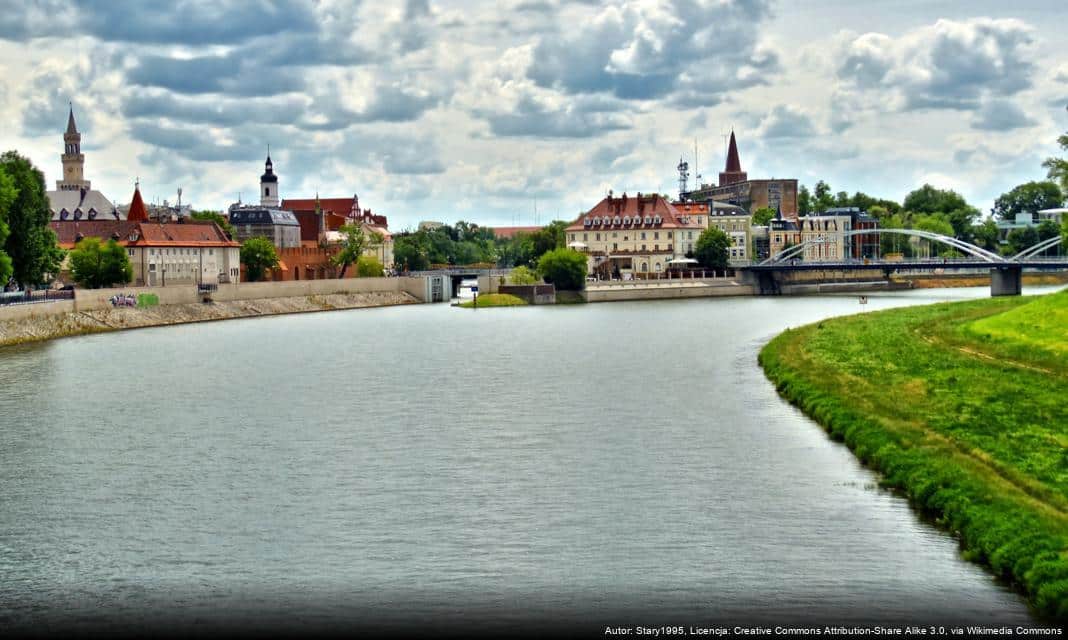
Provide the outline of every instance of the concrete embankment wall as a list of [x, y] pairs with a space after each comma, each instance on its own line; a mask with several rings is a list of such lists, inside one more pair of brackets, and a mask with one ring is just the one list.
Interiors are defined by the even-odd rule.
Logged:
[[842, 282], [795, 284], [783, 284], [780, 291], [784, 295], [797, 295], [854, 292], [897, 290], [912, 289], [911, 282], [890, 282], [883, 280], [867, 282]]
[[[219, 289], [211, 294], [212, 301], [221, 302], [345, 294], [392, 293], [406, 293], [420, 301], [426, 301], [426, 282], [424, 278], [410, 277], [395, 278], [360, 278], [230, 284], [219, 285]], [[160, 306], [201, 303], [201, 298], [194, 285], [178, 285], [169, 287], [128, 287], [105, 289], [77, 289], [73, 301], [60, 301], [0, 307], [0, 321], [11, 321], [60, 315], [72, 312], [85, 312], [112, 308], [111, 298], [119, 294], [133, 295], [148, 294], [157, 296]]]
[[732, 281], [707, 279], [703, 280], [688, 280], [684, 282], [657, 283], [653, 282], [619, 283], [608, 285], [591, 285], [582, 293], [587, 302], [598, 302], [692, 298], [755, 295], [757, 292], [753, 286]]

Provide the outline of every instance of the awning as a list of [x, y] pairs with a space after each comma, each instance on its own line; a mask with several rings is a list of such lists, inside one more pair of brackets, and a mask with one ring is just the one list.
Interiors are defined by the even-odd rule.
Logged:
[[668, 264], [696, 264], [699, 262], [695, 259], [687, 258], [678, 258], [680, 259], [675, 259], [668, 261]]
[[587, 244], [580, 242], [572, 242], [567, 245], [567, 247], [576, 249], [587, 248]]
[[280, 259], [276, 268], [282, 271], [288, 271], [288, 268], [285, 262], [281, 260]]

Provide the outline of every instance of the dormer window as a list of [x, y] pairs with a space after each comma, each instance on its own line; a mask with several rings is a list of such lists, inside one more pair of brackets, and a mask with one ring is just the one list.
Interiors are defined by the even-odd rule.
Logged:
[[70, 215], [69, 211], [65, 208], [63, 208], [60, 212], [60, 219], [62, 220], [66, 220], [68, 219]]
[[97, 212], [95, 208], [91, 208], [88, 213], [88, 218], [89, 220], [93, 220], [97, 217]]
[[644, 220], [644, 224], [648, 225], [652, 223], [652, 218], [649, 216], [645, 216]]
[[623, 224], [625, 225], [629, 225], [630, 223], [630, 217], [628, 216], [624, 216], [623, 219]]
[[613, 220], [613, 224], [618, 225], [621, 223], [621, 219], [620, 216], [617, 215]]
[[591, 226], [592, 223], [590, 217], [589, 219], [588, 217], [584, 219], [584, 226]]
[[73, 216], [75, 220], [80, 220], [82, 216], [82, 212], [80, 208], [76, 208], [74, 212], [74, 216]]
[[656, 216], [654, 219], [654, 224], [661, 224], [662, 220], [663, 219], [659, 216]]

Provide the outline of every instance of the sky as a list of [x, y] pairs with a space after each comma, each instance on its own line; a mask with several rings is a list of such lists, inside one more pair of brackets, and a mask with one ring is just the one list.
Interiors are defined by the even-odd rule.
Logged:
[[676, 193], [680, 158], [713, 183], [724, 164], [726, 135], [735, 130], [743, 167], [751, 178], [781, 177], [899, 200], [924, 183], [957, 190], [986, 213], [998, 195], [1025, 181], [1044, 179], [1043, 158], [1061, 154], [1055, 138], [1068, 130], [1068, 42], [1062, 1], [1003, 1], [699, 0], [602, 2], [549, 0], [365, 2], [346, 0], [0, 0], [0, 150], [17, 149], [44, 171], [49, 189], [58, 177], [69, 101], [73, 103], [86, 157], [85, 177], [117, 204], [129, 202], [137, 179], [146, 201], [174, 201], [178, 187], [193, 208], [223, 210], [238, 199], [255, 202], [268, 144], [283, 198], [359, 196], [362, 206], [389, 217], [391, 231], [413, 228], [420, 220], [467, 221], [492, 226], [571, 220], [612, 191]]

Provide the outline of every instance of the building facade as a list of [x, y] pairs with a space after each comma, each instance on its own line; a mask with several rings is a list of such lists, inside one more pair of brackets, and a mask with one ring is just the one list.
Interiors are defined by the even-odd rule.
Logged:
[[762, 208], [781, 209], [784, 217], [796, 221], [798, 185], [797, 179], [749, 179], [748, 174], [742, 169], [735, 135], [732, 130], [724, 171], [719, 172], [719, 185], [703, 184], [685, 195], [685, 200], [702, 201], [711, 199], [736, 205], [745, 209], [751, 214]]
[[694, 242], [708, 223], [706, 214], [683, 214], [659, 194], [614, 197], [610, 194], [565, 229], [567, 243], [587, 253], [591, 272], [604, 277], [646, 277], [664, 272], [669, 268], [671, 261], [684, 257], [690, 242]]
[[85, 179], [84, 168], [85, 157], [80, 148], [81, 135], [76, 126], [72, 105], [69, 112], [67, 128], [64, 134], [64, 152], [61, 156], [62, 170], [62, 178], [56, 181], [56, 189], [46, 192], [53, 220], [118, 220], [125, 219], [125, 215], [116, 208], [113, 203], [100, 192], [92, 189], [90, 180]]
[[240, 202], [231, 205], [228, 211], [228, 219], [234, 230], [234, 239], [243, 242], [254, 237], [267, 237], [278, 249], [301, 247], [301, 225], [291, 211], [279, 208], [278, 179], [273, 170], [273, 164], [268, 152], [265, 164], [265, 171], [260, 180], [260, 205], [245, 205]]
[[341, 227], [347, 224], [361, 225], [366, 233], [377, 233], [382, 239], [379, 244], [366, 250], [365, 255], [373, 255], [387, 268], [391, 268], [394, 261], [394, 243], [392, 235], [388, 228], [387, 216], [374, 214], [370, 208], [361, 208], [358, 195], [354, 194], [351, 198], [343, 198], [286, 199], [282, 201], [282, 208], [292, 212], [299, 222], [301, 230], [301, 247], [323, 247], [335, 245], [342, 240]]
[[[167, 286], [205, 284], [235, 283], [240, 281], [240, 245], [229, 238], [215, 223], [194, 221], [169, 224], [132, 220], [104, 220], [82, 221], [52, 221], [51, 227], [56, 232], [59, 246], [68, 250], [74, 249], [77, 243], [85, 237], [97, 237], [104, 241], [113, 240], [126, 249], [133, 271], [133, 286]], [[137, 216], [144, 216], [140, 194], [136, 189], [130, 211]], [[70, 281], [69, 267], [65, 264], [61, 271], [60, 281]]]

